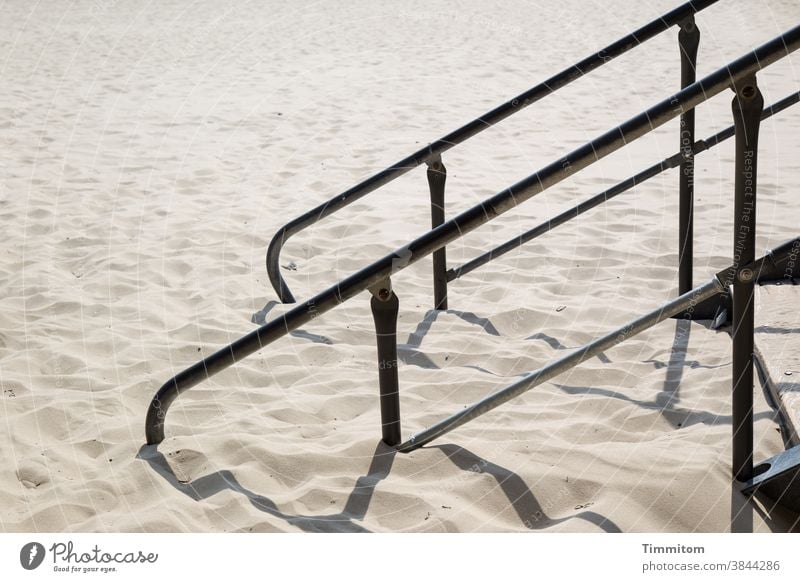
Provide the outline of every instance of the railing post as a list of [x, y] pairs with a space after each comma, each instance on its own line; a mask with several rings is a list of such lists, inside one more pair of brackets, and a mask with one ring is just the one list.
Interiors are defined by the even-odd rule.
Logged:
[[745, 267], [755, 260], [756, 223], [757, 159], [758, 136], [763, 105], [763, 100], [754, 75], [737, 80], [732, 87], [736, 94], [732, 104], [735, 127], [735, 206], [734, 210], [733, 295], [732, 397], [732, 468], [734, 477], [741, 481], [750, 480], [753, 472], [753, 362], [754, 340], [754, 292], [755, 274], [752, 269]]
[[[436, 228], [445, 222], [444, 197], [446, 177], [446, 169], [439, 154], [427, 160], [428, 169], [427, 176], [430, 191], [431, 207], [431, 222], [432, 228]], [[447, 279], [446, 248], [442, 247], [433, 253], [433, 275], [434, 297], [434, 310], [444, 310], [448, 309], [447, 288]]]
[[395, 446], [401, 442], [398, 366], [396, 333], [399, 308], [399, 301], [391, 286], [391, 281], [387, 278], [369, 289], [372, 294], [371, 307], [376, 330], [379, 380], [380, 407], [382, 428], [382, 439], [388, 446]]
[[[694, 182], [694, 157], [693, 146], [695, 139], [695, 109], [691, 108], [680, 115], [680, 151], [682, 155], [679, 176], [679, 269], [679, 295], [686, 293], [693, 288], [692, 280], [693, 260], [693, 216]], [[693, 16], [681, 22], [678, 38], [681, 61], [681, 90], [696, 82], [696, 67], [700, 33]]]

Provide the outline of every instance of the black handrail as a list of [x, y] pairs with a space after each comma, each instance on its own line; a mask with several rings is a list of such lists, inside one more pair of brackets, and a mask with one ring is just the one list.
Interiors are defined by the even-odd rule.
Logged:
[[[482, 266], [531, 241], [565, 223], [660, 174], [669, 169], [678, 167], [685, 158], [685, 152], [679, 152], [647, 168], [633, 176], [546, 221], [510, 240], [478, 256], [462, 265], [448, 270], [446, 276], [448, 282], [458, 279]], [[706, 139], [695, 141], [691, 150], [693, 156], [710, 149], [734, 135], [734, 126], [732, 125]], [[766, 120], [800, 101], [800, 90], [763, 109], [761, 119]]]
[[266, 268], [270, 282], [283, 303], [294, 303], [295, 299], [280, 271], [280, 251], [290, 237], [419, 166], [472, 137], [608, 62], [658, 35], [717, 2], [719, 0], [693, 0], [656, 19], [605, 48], [519, 95], [454, 131], [320, 205], [281, 227], [270, 241], [266, 256]]
[[308, 322], [417, 261], [581, 170], [730, 87], [736, 80], [747, 77], [800, 48], [800, 25], [788, 31], [684, 89], [515, 184], [491, 197], [368, 266], [176, 375], [162, 386], [151, 401], [145, 422], [147, 444], [157, 444], [163, 440], [166, 415], [169, 407], [178, 395]]

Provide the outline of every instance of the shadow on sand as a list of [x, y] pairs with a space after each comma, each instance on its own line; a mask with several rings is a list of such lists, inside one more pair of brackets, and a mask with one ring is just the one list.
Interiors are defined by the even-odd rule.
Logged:
[[366, 475], [359, 477], [341, 512], [336, 514], [316, 516], [308, 515], [294, 515], [285, 513], [269, 498], [252, 491], [241, 485], [231, 471], [225, 470], [215, 472], [185, 483], [179, 480], [164, 455], [151, 445], [146, 445], [141, 448], [137, 457], [147, 462], [155, 472], [177, 490], [195, 501], [202, 501], [224, 490], [230, 490], [240, 494], [247, 498], [253, 507], [263, 512], [283, 520], [305, 532], [365, 532], [369, 531], [357, 522], [362, 520], [366, 514], [376, 487], [380, 481], [388, 476], [397, 452], [380, 442], [374, 453]]
[[[377, 485], [389, 476], [397, 452], [381, 442], [376, 448], [366, 475], [359, 477], [341, 512], [327, 515], [312, 515], [290, 514], [281, 511], [274, 501], [241, 485], [230, 470], [221, 470], [184, 483], [178, 478], [167, 460], [154, 446], [145, 445], [140, 450], [136, 458], [146, 461], [155, 472], [179, 492], [196, 501], [202, 501], [228, 489], [245, 497], [258, 510], [280, 519], [304, 532], [370, 532], [360, 522], [365, 519]], [[615, 523], [603, 516], [591, 511], [579, 510], [573, 515], [557, 518], [548, 517], [546, 510], [520, 476], [512, 471], [482, 458], [459, 446], [446, 444], [428, 448], [441, 450], [450, 462], [462, 471], [475, 473], [477, 466], [481, 472], [489, 474], [495, 479], [519, 518], [521, 527], [531, 530], [539, 530], [574, 519], [584, 520], [607, 532], [621, 532]]]
[[[164, 456], [153, 447], [143, 446], [137, 457], [148, 462], [152, 468], [177, 490], [195, 500], [202, 500], [228, 489], [246, 496], [254, 507], [308, 532], [368, 532], [359, 522], [364, 520], [376, 486], [389, 475], [396, 454], [395, 450], [380, 443], [375, 451], [367, 474], [358, 479], [341, 513], [321, 516], [292, 515], [281, 512], [273, 501], [242, 486], [230, 471], [223, 470], [184, 484], [177, 478]], [[668, 362], [647, 360], [657, 368], [665, 368], [666, 374], [661, 391], [650, 401], [636, 400], [620, 392], [603, 388], [577, 387], [553, 384], [568, 394], [596, 394], [625, 401], [646, 409], [657, 410], [675, 429], [700, 423], [708, 425], [732, 424], [732, 415], [720, 415], [707, 411], [699, 411], [680, 407], [682, 378], [686, 368], [719, 368], [724, 366], [710, 366], [686, 359], [692, 322], [676, 319], [675, 334]], [[550, 517], [519, 475], [457, 446], [448, 444], [429, 447], [441, 449], [452, 463], [464, 471], [474, 472], [476, 467], [492, 476], [505, 494], [526, 529], [541, 529], [572, 519], [582, 519], [607, 532], [620, 532], [619, 528], [608, 518], [591, 511], [582, 511], [572, 516], [554, 519]], [[731, 489], [731, 532], [752, 532], [755, 511], [772, 531], [797, 531], [800, 526], [800, 517], [777, 506], [768, 512], [741, 493], [738, 483], [733, 483]], [[398, 358], [406, 364], [432, 369], [440, 368], [418, 349], [441, 313], [448, 313], [481, 328], [489, 335], [501, 336], [490, 320], [469, 312], [429, 310], [403, 345], [398, 343]], [[558, 340], [541, 332], [526, 339], [543, 341], [556, 350], [568, 349]], [[297, 330], [292, 335], [312, 342], [332, 344], [328, 337]], [[279, 303], [271, 301], [251, 318], [253, 323], [264, 324], [267, 314]], [[754, 415], [754, 421], [768, 418], [775, 420], [776, 413], [767, 411]], [[603, 353], [598, 357], [605, 363], [611, 362]], [[760, 328], [763, 333], [773, 331]]]

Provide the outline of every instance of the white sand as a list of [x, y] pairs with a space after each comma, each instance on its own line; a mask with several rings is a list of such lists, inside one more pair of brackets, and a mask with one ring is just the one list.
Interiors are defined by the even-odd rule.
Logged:
[[[109, 2], [9, 2], [0, 6], [0, 210], [7, 242], [0, 256], [0, 380], [2, 384], [0, 444], [0, 525], [3, 531], [671, 531], [786, 530], [792, 517], [752, 510], [730, 486], [730, 339], [701, 325], [666, 322], [419, 451], [395, 457], [379, 444], [379, 423], [374, 338], [366, 293], [185, 394], [173, 406], [159, 453], [141, 452], [146, 405], [161, 383], [185, 367], [279, 313], [263, 265], [265, 248], [278, 226], [678, 4], [676, 0], [655, 0], [631, 15], [631, 1], [463, 2], [456, 3], [324, 2], [298, 8], [289, 3]], [[405, 437], [675, 295], [677, 282], [677, 172], [671, 172], [450, 285], [451, 311], [433, 318], [429, 259], [398, 275], [403, 428]], [[676, 28], [446, 154], [448, 214], [458, 213], [665, 97], [679, 86]], [[283, 272], [299, 299], [310, 296], [425, 231], [429, 223], [427, 185], [422, 167], [288, 242], [281, 262], [298, 266]], [[454, 266], [677, 150], [678, 126], [676, 121], [447, 248]], [[764, 250], [798, 233], [800, 108], [762, 125], [758, 244]], [[745, 13], [737, 0], [724, 0], [701, 14], [700, 76], [797, 24], [795, 0], [764, 0]], [[733, 140], [698, 158], [695, 277], [698, 282], [728, 264], [732, 246]], [[767, 104], [800, 87], [797, 55], [758, 76]], [[757, 460], [784, 448], [773, 413], [757, 390]], [[730, 124], [730, 91], [698, 109], [699, 138]]]

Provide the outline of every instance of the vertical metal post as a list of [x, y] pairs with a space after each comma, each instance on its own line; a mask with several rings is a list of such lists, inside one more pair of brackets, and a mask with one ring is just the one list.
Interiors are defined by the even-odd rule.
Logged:
[[380, 407], [382, 430], [382, 439], [388, 446], [395, 446], [401, 442], [397, 344], [396, 336], [397, 330], [397, 320], [399, 309], [399, 300], [391, 288], [391, 283], [388, 278], [369, 289], [373, 296], [371, 300], [371, 308], [376, 330], [379, 381]]
[[[680, 151], [682, 155], [679, 177], [679, 295], [686, 293], [693, 288], [692, 278], [693, 262], [693, 210], [694, 188], [694, 157], [693, 146], [695, 139], [695, 109], [691, 108], [680, 115]], [[681, 22], [678, 38], [681, 61], [681, 90], [696, 82], [696, 66], [700, 35], [693, 16]]]
[[734, 236], [733, 325], [732, 369], [732, 468], [734, 477], [741, 481], [750, 480], [753, 472], [753, 381], [754, 303], [753, 299], [755, 278], [752, 269], [745, 267], [755, 260], [757, 168], [757, 155], [758, 137], [763, 100], [754, 75], [736, 81], [733, 88], [736, 93], [732, 105], [735, 127], [736, 155]]
[[[427, 160], [428, 169], [427, 176], [430, 191], [431, 207], [431, 222], [432, 228], [436, 228], [445, 222], [444, 199], [446, 176], [446, 169], [439, 154]], [[448, 309], [447, 288], [447, 279], [446, 248], [443, 247], [433, 252], [434, 309], [443, 310]]]

